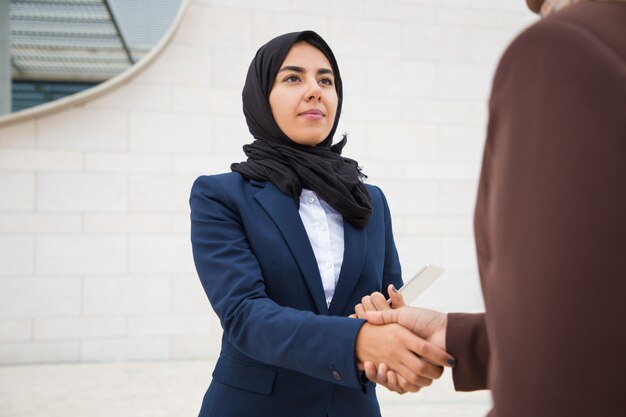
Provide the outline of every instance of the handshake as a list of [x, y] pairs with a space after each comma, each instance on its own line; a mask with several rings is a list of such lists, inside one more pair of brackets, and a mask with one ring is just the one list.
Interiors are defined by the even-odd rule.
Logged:
[[391, 306], [380, 292], [376, 292], [362, 298], [361, 303], [355, 306], [355, 313], [349, 317], [368, 320], [361, 328], [356, 339], [355, 351], [359, 369], [363, 371], [368, 379], [398, 393], [415, 392], [432, 384], [433, 379], [438, 379], [442, 374], [445, 367], [453, 367], [456, 363], [455, 359], [447, 353], [445, 341], [448, 315], [431, 310], [406, 306], [402, 297], [391, 284], [389, 290]]

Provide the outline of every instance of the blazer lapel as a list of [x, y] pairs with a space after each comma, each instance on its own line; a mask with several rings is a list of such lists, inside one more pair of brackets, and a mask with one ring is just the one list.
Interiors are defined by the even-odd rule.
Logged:
[[329, 309], [330, 315], [342, 315], [346, 308], [355, 287], [360, 277], [365, 257], [366, 241], [366, 236], [365, 229], [359, 229], [349, 223], [344, 221], [344, 257], [338, 281]]
[[256, 183], [264, 187], [253, 196], [271, 217], [290, 248], [305, 280], [319, 313], [328, 316], [328, 308], [326, 304], [324, 292], [315, 256], [302, 221], [292, 199], [276, 188], [273, 183]]

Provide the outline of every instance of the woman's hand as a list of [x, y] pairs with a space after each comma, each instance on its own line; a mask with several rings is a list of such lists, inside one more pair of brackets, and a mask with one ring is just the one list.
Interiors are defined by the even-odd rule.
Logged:
[[[418, 353], [413, 349], [409, 348], [417, 358], [406, 356], [400, 359], [401, 366], [396, 362], [390, 367], [386, 362], [393, 363], [391, 358], [378, 362], [367, 360], [358, 363], [359, 369], [363, 370], [368, 379], [400, 394], [408, 392], [418, 392], [422, 387], [429, 386], [433, 379], [439, 378], [443, 370], [439, 365], [450, 366], [450, 362], [443, 363], [443, 357], [442, 352], [447, 355], [444, 351], [420, 338], [425, 345], [422, 345], [422, 353]], [[388, 290], [390, 297], [390, 304], [379, 291], [362, 298], [361, 303], [355, 306], [355, 313], [349, 317], [367, 319], [367, 312], [382, 311], [404, 307], [405, 303], [402, 296], [393, 285], [389, 285]], [[397, 345], [394, 349], [403, 350]], [[428, 356], [424, 356], [424, 352], [428, 352]]]
[[[405, 328], [395, 323], [384, 325], [375, 325], [366, 322], [361, 328], [357, 336], [355, 349], [357, 361], [363, 363], [363, 368], [373, 377], [375, 382], [379, 382], [399, 392], [416, 391], [422, 387], [431, 385], [433, 379], [439, 378], [443, 372], [443, 368], [451, 358], [445, 351], [426, 341]], [[368, 362], [381, 367], [382, 379], [378, 378], [378, 368], [374, 373], [370, 364], [369, 369], [364, 366]], [[394, 372], [398, 375], [392, 375], [388, 372]], [[391, 371], [387, 372], [386, 365]]]
[[386, 388], [399, 394], [404, 394], [408, 392], [418, 392], [423, 386], [411, 384], [406, 380], [395, 372], [390, 370], [388, 366], [384, 363], [380, 363], [377, 367], [373, 362], [367, 362], [362, 365], [362, 369], [368, 379], [378, 384], [385, 386]]
[[405, 306], [405, 304], [402, 296], [391, 283], [388, 287], [388, 292], [390, 296], [391, 306], [380, 292], [375, 292], [370, 295], [367, 295], [363, 297], [360, 303], [355, 306], [355, 313], [348, 317], [365, 319], [367, 311], [379, 311], [398, 308]]
[[[435, 346], [442, 349], [446, 349], [445, 340], [445, 334], [447, 326], [447, 315], [431, 310], [412, 307], [405, 308], [376, 313], [371, 312], [367, 315], [369, 322], [380, 325], [392, 323], [398, 323]], [[371, 363], [365, 363], [362, 367], [368, 379], [384, 386], [391, 390], [401, 394], [407, 392], [416, 392], [415, 388], [394, 371], [388, 369], [384, 363], [378, 363], [378, 370], [375, 364]], [[456, 362], [452, 357], [444, 366], [454, 366]]]

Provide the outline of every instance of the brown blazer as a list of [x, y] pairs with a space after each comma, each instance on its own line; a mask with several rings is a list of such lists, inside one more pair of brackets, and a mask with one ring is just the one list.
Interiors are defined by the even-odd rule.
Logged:
[[449, 314], [447, 349], [458, 360], [453, 375], [457, 390], [492, 389], [494, 407], [489, 416], [498, 417], [626, 417], [626, 3], [588, 2], [570, 6], [545, 18], [521, 34], [506, 51], [495, 75], [490, 103], [490, 119], [475, 214], [476, 247], [486, 310], [486, 315]]

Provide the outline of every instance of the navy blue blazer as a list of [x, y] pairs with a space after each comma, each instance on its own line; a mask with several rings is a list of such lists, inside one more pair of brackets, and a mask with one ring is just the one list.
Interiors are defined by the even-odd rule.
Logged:
[[332, 303], [327, 307], [316, 259], [294, 201], [272, 183], [247, 180], [236, 172], [211, 176], [202, 176], [195, 181], [191, 193], [191, 235], [195, 265], [205, 291], [221, 322], [223, 332], [221, 352], [201, 408], [200, 417], [290, 417], [297, 416], [326, 417], [374, 417], [380, 414], [373, 384], [364, 382], [355, 362], [355, 338], [364, 321], [347, 317], [365, 294], [384, 290], [391, 282], [398, 288], [402, 285], [400, 265], [393, 237], [389, 211], [384, 195], [378, 187], [367, 185], [372, 201], [372, 216], [367, 226], [361, 230], [344, 221], [344, 259]]

